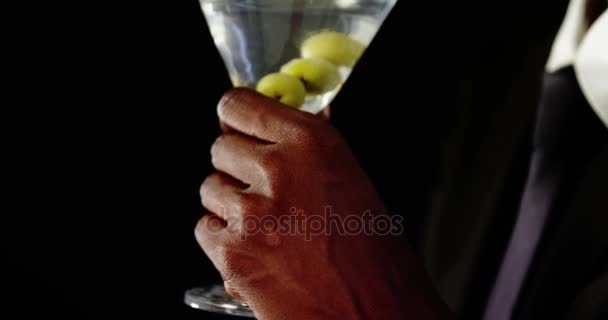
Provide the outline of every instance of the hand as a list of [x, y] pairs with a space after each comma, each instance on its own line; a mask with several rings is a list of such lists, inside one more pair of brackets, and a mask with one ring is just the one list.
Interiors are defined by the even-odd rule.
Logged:
[[233, 89], [224, 96], [217, 109], [224, 132], [211, 147], [212, 163], [218, 171], [207, 178], [201, 187], [202, 204], [210, 212], [201, 219], [196, 229], [197, 240], [223, 277], [226, 289], [234, 296], [248, 302], [258, 319], [437, 319], [447, 310], [436, 296], [421, 264], [402, 237], [394, 235], [403, 231], [397, 220], [388, 216], [372, 185], [338, 132], [320, 117], [289, 108], [246, 89]]

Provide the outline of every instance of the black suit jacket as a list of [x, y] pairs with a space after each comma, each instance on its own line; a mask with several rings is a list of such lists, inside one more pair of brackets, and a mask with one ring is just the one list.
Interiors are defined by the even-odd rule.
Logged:
[[[527, 56], [528, 63], [520, 66], [524, 72], [516, 72], [514, 76], [528, 75], [517, 80], [507, 77], [501, 81], [516, 83], [514, 87], [495, 89], [495, 95], [477, 101], [496, 108], [489, 114], [497, 118], [481, 118], [474, 114], [462, 125], [469, 128], [460, 131], [464, 140], [455, 147], [444, 163], [448, 168], [443, 187], [435, 199], [439, 204], [431, 213], [426, 224], [422, 253], [441, 292], [462, 319], [478, 319], [481, 315], [513, 226], [529, 162], [534, 121], [521, 121], [527, 117], [535, 118], [537, 100], [530, 98], [539, 93], [532, 93], [541, 82], [538, 78], [542, 71], [548, 46], [530, 46], [526, 50], [540, 54]], [[551, 128], [558, 133], [548, 137], [568, 146], [567, 152], [552, 154], [554, 161], [566, 162], [557, 198], [553, 204], [548, 221], [513, 314], [513, 319], [605, 319], [608, 314], [608, 176], [608, 128], [601, 122], [578, 92], [580, 98], [575, 100], [566, 126]], [[474, 86], [473, 97], [484, 96]], [[543, 39], [552, 39], [550, 28]], [[489, 123], [495, 127], [481, 127], [483, 122]], [[514, 66], [507, 61], [506, 66]]]
[[[608, 170], [608, 144], [602, 147], [569, 183], [561, 199], [557, 200], [556, 216], [552, 217], [547, 229], [523, 290], [515, 315], [515, 319], [538, 319], [542, 318], [559, 319], [605, 319], [608, 314]], [[608, 128], [605, 135], [608, 139]]]
[[[408, 236], [423, 258], [440, 293], [462, 320], [480, 318], [514, 224], [526, 177], [531, 151], [532, 135], [546, 61], [555, 35], [563, 19], [568, 1], [552, 1], [537, 4], [512, 4], [522, 8], [498, 15], [488, 14], [488, 22], [475, 17], [473, 26], [467, 29], [462, 20], [454, 21], [454, 28], [434, 33], [431, 25], [425, 30], [424, 39], [415, 39], [420, 47], [426, 45], [425, 39], [440, 39], [453, 59], [445, 59], [447, 51], [424, 51], [436, 64], [392, 64], [392, 73], [413, 75], [417, 82], [361, 82], [356, 79], [381, 79], [384, 68], [379, 68], [377, 60], [394, 61], [398, 59], [418, 61], [415, 51], [407, 54], [391, 51], [391, 43], [381, 37], [369, 50], [334, 105], [333, 121], [346, 136], [389, 207], [395, 212], [406, 216]], [[607, 150], [597, 153], [570, 183], [566, 194], [562, 195], [561, 212], [550, 221], [515, 311], [515, 319], [599, 319], [606, 305], [606, 234], [601, 230], [607, 230]], [[383, 92], [403, 92], [405, 99], [391, 95], [375, 95], [368, 100], [358, 92]], [[395, 117], [382, 108], [404, 108], [405, 117]], [[386, 29], [396, 29], [408, 22], [388, 19]], [[394, 14], [403, 18], [408, 13], [398, 4]], [[399, 137], [400, 144], [386, 144], [387, 137]], [[350, 96], [359, 96], [358, 101], [345, 101]], [[480, 31], [481, 24], [488, 30]]]

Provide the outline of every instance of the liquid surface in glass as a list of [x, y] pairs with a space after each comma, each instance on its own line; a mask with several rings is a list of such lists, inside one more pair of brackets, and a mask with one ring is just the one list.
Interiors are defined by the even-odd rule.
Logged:
[[[349, 75], [356, 62], [365, 49], [371, 42], [396, 0], [200, 0], [205, 17], [216, 45], [225, 63], [233, 85], [256, 88], [265, 76], [276, 73], [289, 73], [302, 81], [306, 90], [304, 101], [298, 106], [293, 106], [309, 112], [316, 113], [329, 104]], [[294, 62], [294, 59], [318, 59], [329, 61], [331, 65], [321, 62], [302, 60]]]

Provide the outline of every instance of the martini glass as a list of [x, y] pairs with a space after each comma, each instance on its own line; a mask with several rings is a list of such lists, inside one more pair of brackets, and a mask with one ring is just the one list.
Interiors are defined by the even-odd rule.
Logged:
[[[283, 103], [288, 107], [297, 108], [305, 112], [316, 113], [321, 111], [331, 102], [347, 79], [361, 56], [398, 0], [199, 0], [202, 10], [218, 51], [222, 57], [233, 86], [252, 88]], [[190, 289], [185, 295], [186, 304], [197, 309], [238, 316], [253, 317], [253, 313], [245, 303], [229, 296], [221, 285]]]

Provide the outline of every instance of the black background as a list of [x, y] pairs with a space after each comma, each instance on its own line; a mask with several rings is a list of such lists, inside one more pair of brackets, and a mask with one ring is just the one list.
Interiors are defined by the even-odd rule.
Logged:
[[[210, 171], [208, 149], [218, 132], [215, 106], [223, 91], [231, 86], [212, 42], [196, 0], [165, 1], [25, 4], [9, 30], [15, 42], [6, 48], [11, 54], [10, 102], [5, 121], [9, 181], [3, 228], [2, 290], [2, 312], [17, 312], [22, 319], [25, 315], [56, 315], [66, 318], [160, 317], [174, 319], [217, 318], [182, 305], [182, 292], [191, 286], [219, 281], [219, 277], [194, 241], [193, 226], [203, 212], [199, 202], [198, 186]], [[543, 11], [552, 1], [540, 1], [533, 7], [525, 1], [500, 2], [482, 1], [439, 2], [401, 0], [332, 106], [335, 125], [340, 128], [390, 206], [408, 219], [408, 233], [415, 245], [436, 174], [435, 167], [442, 139], [457, 121], [461, 106], [456, 103], [468, 76], [490, 56], [502, 54], [514, 38], [524, 37], [542, 23]]]

